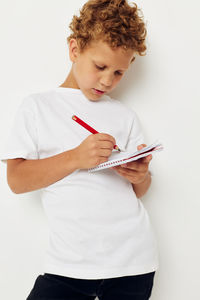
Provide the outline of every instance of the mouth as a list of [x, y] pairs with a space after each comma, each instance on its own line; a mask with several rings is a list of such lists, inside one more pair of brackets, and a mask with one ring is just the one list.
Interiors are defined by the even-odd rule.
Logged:
[[94, 90], [96, 94], [101, 94], [101, 95], [105, 93], [107, 91], [102, 91], [94, 88], [93, 90]]

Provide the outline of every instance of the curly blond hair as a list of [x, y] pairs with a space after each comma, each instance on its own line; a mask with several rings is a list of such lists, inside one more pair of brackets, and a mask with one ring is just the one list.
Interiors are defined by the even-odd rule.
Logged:
[[143, 15], [139, 16], [141, 11], [134, 2], [132, 7], [129, 5], [126, 0], [88, 0], [83, 6], [81, 10], [79, 10], [81, 16], [74, 15], [69, 26], [72, 32], [70, 36], [67, 37], [68, 44], [72, 38], [76, 39], [81, 54], [92, 42], [100, 40], [107, 43], [112, 49], [119, 47], [121, 47], [125, 50], [132, 49], [141, 56], [145, 55], [146, 46], [145, 43], [145, 38], [147, 33], [145, 25], [143, 21]]

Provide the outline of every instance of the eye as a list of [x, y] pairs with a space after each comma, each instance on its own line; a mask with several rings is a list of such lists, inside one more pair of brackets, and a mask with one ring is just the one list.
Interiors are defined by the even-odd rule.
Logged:
[[[104, 68], [106, 67], [101, 67], [97, 65], [95, 65], [97, 69], [102, 70], [106, 69]], [[124, 74], [118, 71], [116, 71], [116, 73], [117, 75], [122, 76]]]
[[116, 71], [117, 75], [124, 75], [118, 71]]
[[103, 67], [102, 67], [95, 65], [97, 69], [102, 70], [105, 68]]

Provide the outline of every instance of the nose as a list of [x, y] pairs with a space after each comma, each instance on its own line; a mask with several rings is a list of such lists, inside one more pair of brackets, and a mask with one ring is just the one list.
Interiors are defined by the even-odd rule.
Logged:
[[107, 87], [107, 88], [112, 86], [113, 80], [113, 76], [111, 75], [103, 75], [100, 81], [100, 84], [103, 86]]

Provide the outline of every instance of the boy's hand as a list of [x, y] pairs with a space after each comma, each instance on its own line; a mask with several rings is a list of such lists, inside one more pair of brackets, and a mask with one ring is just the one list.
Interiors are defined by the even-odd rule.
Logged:
[[74, 153], [76, 161], [77, 169], [86, 169], [94, 167], [101, 163], [108, 161], [108, 158], [111, 154], [113, 149], [116, 142], [114, 137], [108, 134], [102, 133], [98, 133], [96, 134], [92, 134], [87, 137], [79, 146], [74, 149]]
[[[141, 183], [145, 180], [148, 175], [149, 171], [148, 170], [150, 160], [151, 162], [152, 156], [153, 155], [149, 155], [147, 156], [142, 158], [135, 161], [124, 164], [120, 166], [116, 166], [111, 168], [115, 170], [120, 174], [120, 175], [124, 177], [130, 182], [133, 184], [137, 184]], [[136, 149], [140, 150], [148, 145], [144, 144], [142, 144], [136, 147], [138, 148]]]

